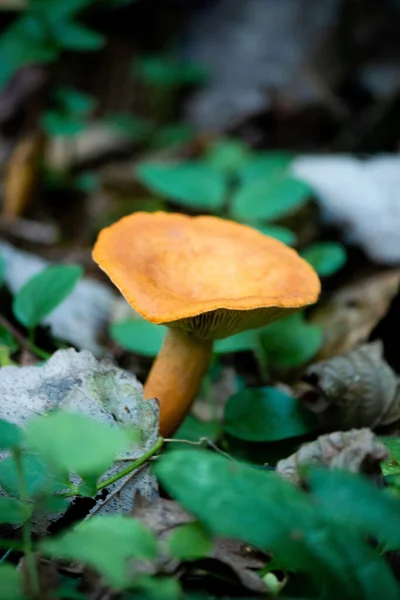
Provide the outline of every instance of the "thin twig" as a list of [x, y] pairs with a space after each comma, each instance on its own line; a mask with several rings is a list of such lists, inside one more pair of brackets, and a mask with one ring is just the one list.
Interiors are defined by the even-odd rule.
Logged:
[[206, 437], [202, 437], [197, 441], [188, 440], [182, 439], [168, 438], [164, 438], [164, 442], [173, 443], [183, 443], [191, 445], [201, 445], [205, 443], [215, 451], [220, 454], [224, 456], [232, 461], [236, 460], [227, 453], [220, 449], [213, 441]]
[[40, 358], [46, 360], [50, 358], [51, 354], [39, 348], [33, 343], [24, 337], [4, 316], [5, 315], [0, 315], [0, 324], [11, 333], [20, 344], [24, 348], [30, 352], [36, 355]]
[[106, 498], [103, 502], [97, 502], [97, 504], [93, 511], [89, 514], [86, 520], [90, 518], [95, 514], [101, 510], [105, 505], [117, 495], [118, 495], [127, 483], [136, 476], [144, 469], [146, 465], [142, 464], [137, 470], [131, 472], [121, 484], [110, 494]]

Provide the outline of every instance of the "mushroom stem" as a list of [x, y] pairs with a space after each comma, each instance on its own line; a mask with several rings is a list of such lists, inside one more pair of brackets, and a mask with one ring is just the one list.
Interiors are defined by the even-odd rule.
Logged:
[[146, 399], [157, 398], [160, 408], [160, 434], [165, 437], [171, 435], [177, 430], [187, 413], [200, 388], [202, 378], [209, 365], [212, 354], [212, 341], [200, 340], [178, 329], [169, 327], [165, 340], [159, 354], [154, 363], [144, 386], [144, 395]]

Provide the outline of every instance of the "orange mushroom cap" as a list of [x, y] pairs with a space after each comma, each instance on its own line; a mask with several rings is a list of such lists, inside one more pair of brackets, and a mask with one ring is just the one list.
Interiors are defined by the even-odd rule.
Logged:
[[107, 274], [135, 310], [148, 321], [176, 327], [205, 340], [221, 339], [247, 329], [259, 327], [305, 306], [316, 302], [320, 292], [320, 281], [313, 268], [292, 249], [275, 239], [267, 236], [249, 226], [212, 216], [190, 216], [159, 211], [154, 213], [135, 212], [101, 231], [93, 251], [93, 258]]

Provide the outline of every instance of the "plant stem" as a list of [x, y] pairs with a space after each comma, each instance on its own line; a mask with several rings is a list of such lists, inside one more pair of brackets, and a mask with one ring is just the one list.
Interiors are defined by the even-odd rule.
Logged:
[[[96, 488], [96, 492], [98, 492], [119, 480], [138, 468], [142, 465], [154, 455], [161, 449], [164, 443], [164, 438], [160, 436], [157, 440], [155, 444], [145, 453], [139, 458], [130, 464], [125, 468], [119, 471], [111, 477], [99, 483]], [[73, 497], [78, 495], [75, 491], [71, 491], [63, 494], [60, 494], [59, 497], [66, 498]]]
[[154, 445], [144, 454], [138, 459], [125, 468], [120, 471], [113, 476], [106, 480], [100, 483], [97, 487], [97, 491], [99, 491], [110, 485], [114, 483], [123, 477], [127, 475], [139, 467], [160, 450], [164, 443], [164, 437], [159, 437]]
[[[44, 360], [50, 358], [51, 354], [39, 348], [33, 343], [29, 340], [28, 340], [2, 315], [0, 315], [0, 324], [8, 330], [22, 346], [31, 352]], [[32, 333], [29, 333], [30, 338], [31, 337]]]
[[[22, 529], [23, 533], [23, 547], [26, 558], [29, 577], [29, 585], [31, 588], [33, 597], [39, 597], [40, 591], [39, 580], [33, 550], [30, 519], [29, 518], [24, 521]], [[27, 504], [29, 499], [26, 484], [22, 462], [22, 454], [20, 448], [15, 448], [12, 453], [16, 466], [18, 477], [20, 498], [23, 503]]]

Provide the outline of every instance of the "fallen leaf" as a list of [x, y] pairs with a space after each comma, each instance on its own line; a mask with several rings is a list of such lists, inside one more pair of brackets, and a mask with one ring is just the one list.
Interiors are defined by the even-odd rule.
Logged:
[[294, 175], [304, 180], [313, 188], [322, 209], [322, 217], [325, 222], [342, 227], [349, 242], [359, 244], [372, 259], [379, 263], [396, 264], [400, 259], [400, 202], [398, 191], [400, 184], [400, 156], [393, 154], [361, 160], [349, 155], [323, 156], [301, 156], [293, 161], [291, 168]]
[[[141, 433], [140, 438], [130, 450], [124, 454], [124, 459], [135, 460], [141, 456], [155, 444], [158, 434], [158, 406], [156, 402], [144, 400], [142, 387], [133, 374], [117, 367], [109, 361], [99, 361], [88, 351], [78, 352], [72, 349], [57, 351], [42, 367], [5, 367], [0, 370], [0, 417], [22, 427], [33, 417], [57, 409], [61, 409], [80, 412], [113, 426], [136, 426]], [[134, 496], [137, 489], [144, 497], [153, 498], [157, 493], [157, 485], [147, 466], [134, 477], [128, 476], [109, 486], [97, 501], [95, 513], [132, 513]], [[42, 515], [35, 523], [35, 531], [45, 531], [49, 521], [48, 516]], [[107, 472], [106, 477], [112, 476], [122, 468], [118, 462]], [[0, 453], [0, 458], [5, 458], [6, 453]], [[126, 485], [121, 487], [125, 480]]]
[[400, 283], [400, 269], [379, 272], [373, 275], [357, 280], [353, 283], [338, 290], [325, 302], [316, 308], [310, 319], [313, 324], [320, 325], [323, 330], [323, 344], [316, 358], [319, 360], [347, 352], [356, 346], [367, 341], [372, 331], [380, 320], [386, 315], [391, 302], [398, 292]]
[[[43, 320], [43, 325], [49, 325], [52, 333], [56, 338], [67, 341], [80, 349], [86, 349], [97, 355], [101, 355], [104, 349], [99, 345], [98, 339], [109, 320], [115, 296], [114, 292], [107, 286], [93, 279], [83, 278], [64, 302], [57, 307], [50, 315]], [[52, 264], [33, 254], [17, 249], [6, 243], [0, 241], [0, 256], [5, 260], [5, 282], [14, 294], [34, 275]]]
[[324, 431], [341, 430], [347, 430], [352, 428], [368, 427], [373, 428], [392, 424], [400, 420], [400, 391], [399, 380], [396, 374], [383, 358], [383, 348], [380, 340], [373, 343], [363, 345], [346, 354], [313, 364], [306, 369], [303, 379], [308, 385], [308, 389], [303, 391], [300, 396], [304, 405], [310, 410], [316, 414], [320, 426]]
[[303, 481], [302, 470], [309, 466], [316, 466], [347, 470], [351, 472], [380, 473], [380, 463], [388, 457], [388, 450], [368, 428], [362, 429], [355, 429], [345, 432], [338, 431], [325, 435], [320, 436], [313, 442], [302, 445], [298, 451], [289, 457], [278, 462], [276, 468], [277, 473], [293, 484], [300, 485]]

